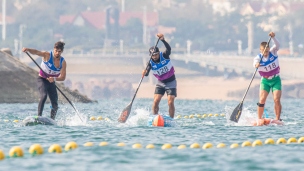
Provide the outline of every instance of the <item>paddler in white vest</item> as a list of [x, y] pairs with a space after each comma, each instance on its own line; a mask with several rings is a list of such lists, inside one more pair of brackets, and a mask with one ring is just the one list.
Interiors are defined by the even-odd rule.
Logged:
[[58, 96], [55, 84], [55, 81], [64, 81], [66, 77], [66, 69], [67, 65], [65, 60], [61, 55], [64, 49], [64, 47], [65, 43], [60, 41], [55, 43], [53, 51], [41, 51], [34, 49], [27, 48], [23, 48], [22, 52], [28, 52], [34, 55], [38, 55], [38, 56], [42, 57], [42, 59], [41, 66], [42, 70], [40, 70], [37, 80], [38, 89], [40, 94], [40, 100], [38, 106], [38, 116], [42, 116], [44, 105], [48, 95], [51, 102], [51, 119], [55, 119], [57, 113], [58, 107]]
[[282, 88], [280, 74], [279, 76], [280, 71], [279, 60], [277, 52], [278, 52], [280, 45], [278, 41], [275, 37], [275, 33], [270, 31], [269, 35], [271, 38], [274, 44], [270, 49], [268, 45], [265, 51], [264, 50], [267, 43], [268, 42], [262, 42], [260, 45], [260, 51], [261, 53], [254, 58], [254, 64], [253, 62], [254, 67], [258, 68], [258, 71], [261, 76], [259, 98], [259, 102], [256, 104], [258, 105], [257, 109], [258, 119], [262, 119], [260, 120], [262, 121], [257, 123], [263, 123], [262, 114], [263, 116], [265, 102], [270, 91], [271, 90], [273, 95], [274, 105], [275, 112], [276, 116], [275, 120], [280, 120], [281, 110], [282, 106], [281, 105], [281, 100], [280, 102], [282, 92], [281, 91]]

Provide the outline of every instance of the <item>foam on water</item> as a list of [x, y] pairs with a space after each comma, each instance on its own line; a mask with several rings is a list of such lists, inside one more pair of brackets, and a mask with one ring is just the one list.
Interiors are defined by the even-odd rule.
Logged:
[[238, 122], [239, 123], [236, 123], [230, 120], [230, 117], [234, 109], [232, 106], [225, 106], [225, 116], [226, 114], [227, 125], [232, 126], [252, 126], [253, 122], [256, 121], [257, 117], [257, 116], [256, 112], [253, 112], [251, 111], [247, 108], [243, 108], [241, 116]]
[[81, 113], [75, 114], [77, 113], [71, 113], [73, 114], [67, 113], [69, 114], [65, 114], [62, 118], [58, 118], [56, 121], [59, 127], [60, 126], [91, 126], [88, 123], [88, 117], [85, 115]]
[[130, 127], [141, 126], [146, 126], [147, 124], [147, 120], [148, 122], [150, 112], [146, 109], [140, 108], [136, 109], [134, 111], [135, 114], [131, 115], [131, 113], [127, 121], [123, 124], [119, 124], [119, 126], [123, 125], [128, 127], [132, 126]]
[[[236, 123], [230, 120], [230, 117], [234, 109], [233, 107], [229, 106], [225, 106], [225, 113], [228, 127], [229, 126], [253, 126], [253, 123], [258, 121], [257, 114], [257, 112], [256, 111], [252, 111], [248, 108], [243, 108], [241, 116], [238, 122], [239, 123]], [[284, 125], [295, 124], [297, 123], [295, 122], [284, 122]], [[277, 124], [269, 124], [269, 126], [277, 126]]]

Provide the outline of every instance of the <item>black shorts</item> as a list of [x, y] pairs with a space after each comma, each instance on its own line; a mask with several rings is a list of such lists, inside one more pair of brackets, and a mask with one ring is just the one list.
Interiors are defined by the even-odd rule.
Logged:
[[173, 96], [177, 97], [176, 84], [176, 80], [173, 81], [165, 83], [160, 82], [160, 81], [156, 84], [155, 93], [153, 94], [159, 94], [164, 95], [166, 91], [167, 95], [175, 95]]

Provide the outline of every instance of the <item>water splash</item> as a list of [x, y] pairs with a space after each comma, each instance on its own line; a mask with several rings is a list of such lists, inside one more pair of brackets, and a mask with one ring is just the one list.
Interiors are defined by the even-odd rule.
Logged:
[[139, 108], [135, 110], [135, 115], [130, 116], [130, 117], [125, 124], [127, 126], [146, 126], [148, 121], [150, 112], [146, 109]]
[[234, 109], [233, 107], [229, 106], [225, 106], [225, 113], [228, 127], [229, 126], [252, 126], [254, 121], [256, 121], [257, 117], [257, 116], [256, 112], [253, 112], [248, 109], [249, 108], [244, 108], [242, 111], [241, 117], [240, 118], [238, 122], [239, 123], [236, 123], [230, 120], [230, 117]]
[[85, 114], [79, 113], [78, 114], [80, 115], [78, 115], [75, 113], [71, 114], [66, 114], [62, 117], [64, 118], [60, 118], [56, 121], [58, 126], [91, 126], [88, 123], [88, 118]]

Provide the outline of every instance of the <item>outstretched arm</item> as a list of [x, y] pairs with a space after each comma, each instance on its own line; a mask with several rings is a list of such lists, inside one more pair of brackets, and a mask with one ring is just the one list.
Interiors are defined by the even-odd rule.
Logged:
[[144, 76], [148, 76], [151, 69], [151, 65], [148, 61], [147, 65], [148, 65], [146, 69], [144, 70], [143, 71], [142, 75]]
[[24, 47], [22, 50], [24, 52], [28, 52], [34, 55], [37, 55], [43, 57], [47, 57], [51, 54], [49, 52], [45, 51], [40, 51], [35, 49], [27, 48]]
[[159, 33], [157, 35], [164, 44], [166, 49], [163, 53], [164, 58], [169, 59], [169, 55], [171, 54], [171, 48], [169, 44], [165, 41], [164, 36], [163, 34]]
[[56, 78], [56, 81], [64, 81], [66, 77], [66, 72], [67, 64], [65, 60], [62, 62], [62, 69], [61, 69], [59, 77]]
[[274, 32], [270, 32], [269, 35], [270, 37], [271, 35], [272, 40], [274, 43], [274, 45], [270, 48], [270, 52], [276, 56], [277, 56], [277, 53], [280, 47], [280, 43], [279, 42], [275, 37], [275, 33]]
[[260, 57], [258, 54], [254, 59], [253, 62], [253, 67], [258, 68], [259, 67]]
[[163, 53], [164, 58], [169, 59], [169, 55], [171, 54], [171, 48], [169, 44], [164, 40], [161, 41], [165, 44], [163, 45], [165, 45], [166, 49]]

